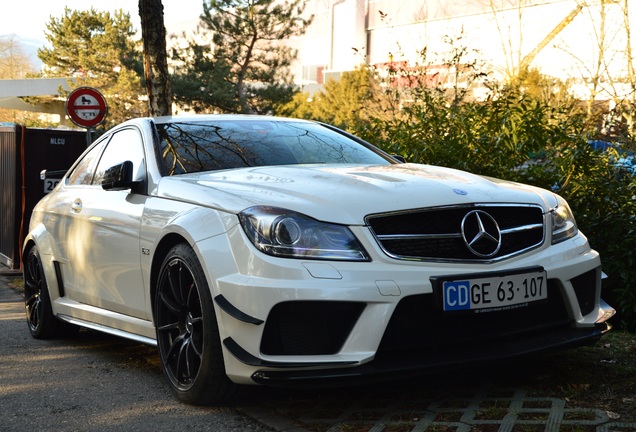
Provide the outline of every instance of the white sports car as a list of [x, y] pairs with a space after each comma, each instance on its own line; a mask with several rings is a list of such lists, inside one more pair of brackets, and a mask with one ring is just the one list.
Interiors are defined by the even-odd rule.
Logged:
[[113, 128], [93, 143], [34, 210], [23, 252], [27, 319], [31, 336], [45, 339], [82, 326], [157, 346], [165, 374], [176, 396], [185, 403], [217, 403], [234, 396], [241, 384], [320, 385], [369, 378], [404, 376], [472, 362], [487, 362], [539, 351], [594, 342], [606, 331], [614, 310], [601, 299], [601, 260], [578, 229], [567, 203], [551, 191], [434, 166], [403, 163], [367, 143], [329, 125], [300, 120], [238, 115], [201, 115], [195, 116], [133, 119]]

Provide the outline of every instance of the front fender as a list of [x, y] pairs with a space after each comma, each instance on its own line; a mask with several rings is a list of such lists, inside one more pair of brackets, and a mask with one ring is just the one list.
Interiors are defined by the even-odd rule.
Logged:
[[192, 245], [212, 237], [225, 233], [238, 223], [238, 218], [233, 214], [222, 212], [209, 208], [192, 206], [193, 208], [175, 215], [162, 230], [159, 237], [163, 237], [168, 233], [175, 233], [180, 235], [186, 239]]
[[141, 226], [142, 231], [140, 239], [142, 252], [141, 260], [142, 270], [150, 294], [148, 306], [148, 313], [152, 316], [152, 301], [154, 294], [154, 289], [161, 265], [167, 253], [171, 247], [180, 242], [187, 242], [195, 251], [203, 263], [198, 244], [207, 239], [221, 235], [238, 224], [238, 219], [235, 215], [188, 203], [163, 199], [154, 199], [147, 202]]

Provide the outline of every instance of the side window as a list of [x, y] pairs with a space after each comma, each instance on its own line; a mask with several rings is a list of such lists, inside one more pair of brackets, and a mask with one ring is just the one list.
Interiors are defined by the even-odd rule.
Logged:
[[96, 169], [92, 184], [97, 185], [101, 184], [105, 171], [115, 165], [120, 164], [125, 161], [131, 161], [133, 164], [133, 180], [142, 180], [145, 175], [145, 168], [143, 147], [141, 136], [137, 130], [131, 128], [118, 131], [113, 135], [102, 156]]
[[73, 170], [67, 179], [67, 185], [90, 185], [92, 182], [96, 166], [105, 144], [105, 141], [96, 145], [96, 146], [86, 154], [83, 158]]

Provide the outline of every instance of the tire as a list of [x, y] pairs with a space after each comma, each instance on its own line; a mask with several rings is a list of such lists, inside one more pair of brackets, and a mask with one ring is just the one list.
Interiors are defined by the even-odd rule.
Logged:
[[163, 369], [173, 392], [180, 401], [191, 404], [202, 405], [218, 404], [227, 402], [235, 396], [238, 386], [230, 381], [225, 372], [220, 339], [213, 303], [208, 284], [198, 258], [190, 246], [186, 244], [178, 244], [169, 251], [162, 264], [158, 280], [155, 299], [155, 323], [158, 349]]
[[38, 339], [47, 339], [69, 335], [77, 331], [78, 327], [72, 325], [59, 320], [53, 314], [51, 302], [42, 262], [37, 247], [33, 246], [28, 252], [25, 262], [24, 275], [25, 289], [25, 303], [26, 315], [29, 331], [32, 337]]

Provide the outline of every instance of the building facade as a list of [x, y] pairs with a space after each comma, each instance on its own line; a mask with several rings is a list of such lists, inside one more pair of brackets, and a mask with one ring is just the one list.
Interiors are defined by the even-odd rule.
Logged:
[[[539, 69], [543, 74], [569, 81], [580, 98], [612, 98], [618, 93], [626, 97], [632, 90], [628, 84], [623, 88], [603, 89], [603, 82], [626, 82], [631, 74], [632, 49], [629, 37], [631, 28], [636, 35], [636, 0], [310, 0], [304, 13], [314, 15], [314, 20], [306, 34], [291, 42], [299, 52], [299, 59], [294, 71], [298, 85], [310, 93], [320, 88], [330, 78], [337, 79], [343, 72], [352, 70], [361, 64], [380, 65], [397, 61], [410, 66], [423, 62], [432, 65], [443, 63], [453, 44], [466, 47], [467, 51], [479, 59], [494, 79], [502, 79], [513, 75], [525, 66]], [[425, 48], [426, 58], [418, 56]], [[599, 88], [590, 89], [591, 83]]]

